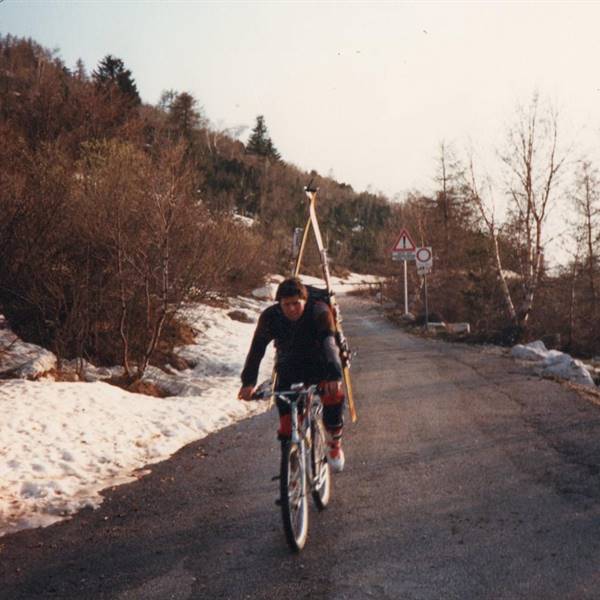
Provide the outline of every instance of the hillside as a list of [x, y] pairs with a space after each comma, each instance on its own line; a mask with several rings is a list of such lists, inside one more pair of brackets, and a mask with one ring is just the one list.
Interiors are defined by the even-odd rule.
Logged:
[[[554, 180], [545, 180], [543, 168], [528, 190], [519, 188], [519, 150], [504, 158], [518, 173], [513, 188], [507, 188], [514, 199], [528, 198], [531, 203], [522, 213], [515, 209], [501, 226], [490, 215], [480, 180], [449, 144], [442, 143], [432, 171], [435, 193], [413, 192], [394, 202], [381, 195], [355, 191], [350, 185], [285, 162], [268, 130], [268, 119], [259, 114], [246, 145], [231, 131], [214, 127], [189, 92], [165, 91], [156, 107], [141, 101], [133, 74], [119, 58], [107, 54], [90, 74], [81, 63], [70, 71], [57, 54], [30, 40], [6, 36], [0, 38], [0, 161], [0, 240], [3, 258], [0, 268], [0, 306], [13, 328], [26, 340], [41, 344], [65, 359], [81, 355], [100, 364], [123, 364], [129, 378], [139, 377], [151, 362], [161, 361], [181, 334], [174, 315], [183, 301], [208, 301], [249, 290], [260, 283], [268, 272], [289, 272], [292, 231], [304, 225], [306, 209], [303, 187], [310, 182], [319, 188], [319, 217], [335, 273], [354, 270], [390, 276], [389, 295], [401, 301], [400, 266], [390, 261], [389, 248], [401, 227], [409, 228], [418, 245], [433, 246], [435, 268], [428, 279], [429, 307], [448, 321], [468, 321], [481, 338], [507, 342], [555, 333], [561, 348], [580, 354], [599, 352], [595, 196], [588, 199], [587, 246], [562, 273], [550, 275], [544, 258], [543, 229], [548, 194], [556, 194]], [[410, 267], [410, 311], [423, 312], [423, 282]], [[543, 156], [552, 131], [543, 128], [528, 142]], [[529, 119], [545, 113], [536, 97], [528, 108]], [[592, 168], [581, 173], [595, 187]], [[310, 273], [317, 261], [314, 255], [307, 260]], [[553, 173], [564, 166], [557, 160]]]

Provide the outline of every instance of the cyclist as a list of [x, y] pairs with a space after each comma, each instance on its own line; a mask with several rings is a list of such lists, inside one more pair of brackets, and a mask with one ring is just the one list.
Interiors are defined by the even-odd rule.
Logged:
[[[324, 302], [310, 298], [307, 289], [297, 277], [284, 280], [278, 287], [276, 295], [277, 303], [264, 310], [260, 316], [241, 376], [242, 384], [238, 394], [239, 400], [250, 400], [255, 388], [260, 364], [268, 344], [274, 340], [276, 351], [277, 390], [289, 389], [292, 384], [302, 382], [307, 385], [318, 384], [322, 391], [323, 415], [324, 424], [330, 436], [328, 458], [332, 470], [339, 472], [344, 469], [345, 459], [341, 444], [343, 424], [343, 405], [345, 398], [342, 383], [342, 367], [338, 348], [335, 339], [335, 321], [329, 306]], [[288, 404], [278, 401], [280, 421], [278, 433], [279, 439], [288, 439], [291, 434], [291, 422]]]

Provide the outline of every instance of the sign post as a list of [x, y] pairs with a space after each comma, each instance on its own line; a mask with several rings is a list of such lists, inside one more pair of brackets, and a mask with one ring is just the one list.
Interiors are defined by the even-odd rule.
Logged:
[[407, 262], [410, 260], [416, 260], [415, 256], [416, 246], [412, 238], [407, 230], [403, 228], [391, 250], [392, 256], [392, 260], [396, 261], [401, 260], [404, 262], [403, 268], [404, 278], [404, 314], [408, 314], [408, 295], [407, 272]]
[[408, 314], [408, 297], [407, 274], [407, 262], [405, 259], [403, 262], [404, 285], [404, 315]]
[[427, 279], [427, 274], [431, 272], [433, 264], [432, 251], [432, 247], [420, 247], [416, 249], [415, 258], [418, 275], [422, 276], [424, 280], [425, 308], [425, 326], [428, 330], [428, 302]]

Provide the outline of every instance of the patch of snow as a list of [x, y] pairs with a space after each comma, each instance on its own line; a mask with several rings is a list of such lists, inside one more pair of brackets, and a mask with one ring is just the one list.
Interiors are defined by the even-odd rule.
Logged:
[[585, 365], [581, 360], [574, 359], [568, 354], [555, 350], [548, 350], [542, 341], [539, 340], [525, 345], [516, 345], [511, 350], [511, 354], [514, 358], [541, 363], [541, 369], [539, 373], [544, 376], [553, 376], [587, 386], [596, 386], [590, 372], [590, 368]]
[[269, 283], [264, 286], [253, 290], [252, 291], [252, 295], [256, 298], [266, 300], [274, 300], [278, 284], [273, 283]]
[[563, 356], [554, 356], [548, 364], [545, 360], [544, 367], [542, 371], [542, 375], [550, 376], [554, 376], [583, 385], [588, 386], [595, 387], [594, 381], [582, 361], [573, 358], [567, 354], [559, 353]]
[[258, 299], [274, 301], [276, 293], [279, 283], [284, 280], [284, 277], [280, 275], [270, 275], [267, 280], [264, 286], [255, 289], [251, 292], [253, 297]]
[[243, 403], [236, 400], [231, 382], [223, 381], [223, 388], [201, 397], [175, 397], [162, 399], [130, 393], [105, 383], [61, 383], [42, 381], [9, 380], [0, 384], [0, 405], [3, 415], [2, 454], [0, 461], [0, 534], [24, 528], [50, 524], [86, 506], [98, 506], [102, 500], [99, 492], [106, 487], [134, 480], [133, 471], [147, 464], [167, 458], [180, 447], [234, 421], [258, 411], [257, 403]]
[[124, 373], [122, 367], [97, 367], [91, 363], [84, 359], [63, 360], [61, 366], [64, 371], [74, 373], [80, 372], [81, 380], [88, 382], [92, 382], [110, 379], [110, 378], [120, 376]]
[[523, 360], [538, 361], [542, 360], [547, 357], [548, 351], [543, 342], [538, 340], [525, 345], [517, 344], [511, 350], [511, 355], [515, 358]]
[[543, 367], [549, 367], [556, 364], [564, 362], [571, 359], [570, 355], [557, 350], [549, 350], [546, 355], [543, 359]]
[[[100, 490], [136, 479], [145, 465], [166, 459], [181, 447], [231, 423], [265, 410], [267, 402], [242, 402], [237, 399], [239, 376], [256, 325], [230, 319], [226, 313], [235, 308], [256, 315], [269, 304], [254, 299], [241, 298], [232, 300], [229, 307], [221, 308], [193, 304], [183, 309], [183, 315], [199, 333], [196, 342], [178, 349], [180, 354], [194, 364], [194, 368], [167, 373], [155, 367], [149, 367], [144, 379], [171, 391], [172, 397], [160, 398], [131, 393], [103, 382], [60, 383], [48, 380], [32, 381], [17, 379], [0, 381], [0, 410], [3, 420], [0, 436], [0, 535], [30, 527], [45, 526], [67, 517], [83, 507], [97, 507], [102, 501]], [[15, 342], [2, 360], [20, 362], [26, 351], [39, 354], [39, 348], [30, 348], [5, 328], [5, 338]], [[84, 361], [83, 370], [86, 380], [121, 373], [121, 368], [99, 369]], [[271, 347], [261, 365], [259, 381], [270, 377], [273, 366], [273, 352]], [[74, 362], [67, 367], [76, 370]]]
[[232, 217], [234, 221], [240, 224], [249, 228], [254, 226], [256, 222], [254, 219], [238, 214], [233, 214]]

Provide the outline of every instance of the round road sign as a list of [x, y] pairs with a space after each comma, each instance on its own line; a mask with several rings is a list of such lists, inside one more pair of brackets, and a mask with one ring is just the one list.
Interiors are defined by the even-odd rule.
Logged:
[[431, 249], [428, 247], [422, 247], [417, 249], [416, 254], [416, 262], [426, 263], [432, 260], [432, 256]]

